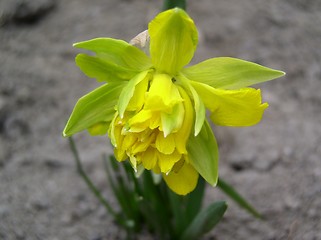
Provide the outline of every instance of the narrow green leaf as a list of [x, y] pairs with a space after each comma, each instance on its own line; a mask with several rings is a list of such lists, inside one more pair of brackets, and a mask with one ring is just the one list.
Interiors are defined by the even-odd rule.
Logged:
[[198, 183], [196, 189], [186, 196], [186, 201], [187, 199], [186, 206], [186, 213], [187, 223], [190, 224], [190, 223], [200, 211], [202, 206], [205, 190], [205, 182], [203, 178], [201, 176], [198, 180]]
[[182, 235], [181, 240], [191, 240], [200, 239], [201, 236], [209, 231], [220, 221], [224, 214], [227, 208], [227, 204], [224, 202], [215, 202], [205, 209], [204, 209], [196, 216], [194, 220], [184, 232]]
[[262, 218], [261, 214], [249, 203], [230, 185], [224, 181], [220, 178], [219, 179], [217, 183], [217, 186], [232, 199], [237, 203], [238, 203], [240, 207], [246, 210], [255, 217], [260, 218]]
[[204, 83], [216, 88], [231, 89], [237, 89], [246, 87], [255, 84], [271, 80], [285, 75], [284, 72], [265, 67], [255, 63], [246, 61], [240, 59], [227, 57], [220, 57], [218, 58], [212, 58], [187, 68], [183, 69], [182, 72], [188, 79], [199, 82]]
[[188, 141], [187, 150], [188, 150], [190, 162], [192, 165], [207, 182], [213, 186], [215, 186], [217, 182], [218, 176], [218, 159], [219, 159], [217, 143], [211, 128], [209, 124], [206, 119], [203, 125], [202, 129], [199, 134], [195, 137], [196, 136], [191, 135]]
[[173, 223], [174, 231], [176, 236], [179, 236], [186, 227], [187, 227], [186, 220], [183, 209], [184, 208], [183, 203], [183, 197], [179, 195], [178, 195], [170, 190], [168, 190], [168, 197], [169, 199], [171, 212], [173, 213]]
[[102, 122], [110, 122], [114, 116], [115, 110], [114, 108], [117, 103], [119, 95], [124, 85], [123, 83], [109, 83], [102, 86], [96, 89], [84, 96], [80, 98], [75, 106], [71, 115], [67, 123], [63, 132], [64, 137], [67, 137], [84, 130], [92, 126], [97, 123]]

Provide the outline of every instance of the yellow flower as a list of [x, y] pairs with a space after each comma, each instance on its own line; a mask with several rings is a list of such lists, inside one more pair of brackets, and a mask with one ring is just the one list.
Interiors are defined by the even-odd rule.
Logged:
[[211, 120], [217, 125], [230, 126], [249, 126], [259, 122], [268, 104], [262, 103], [260, 91], [247, 86], [282, 76], [283, 72], [267, 68], [257, 64], [233, 58], [222, 57], [209, 59], [193, 66], [186, 67], [192, 58], [196, 49], [198, 38], [197, 30], [193, 21], [183, 10], [176, 8], [160, 13], [149, 23], [148, 30], [150, 37], [150, 58], [142, 50], [123, 41], [109, 38], [99, 38], [74, 44], [75, 47], [93, 51], [96, 55], [77, 54], [76, 63], [85, 74], [98, 80], [108, 82], [80, 99], [76, 105], [64, 130], [64, 136], [70, 136], [87, 128], [92, 135], [108, 134], [114, 147], [116, 158], [120, 161], [128, 159], [136, 172], [146, 169], [163, 175], [164, 180], [171, 189], [178, 194], [184, 195], [192, 191], [196, 186], [199, 174], [212, 185], [216, 184], [218, 176], [218, 150], [216, 141], [205, 115], [206, 108], [211, 112]]

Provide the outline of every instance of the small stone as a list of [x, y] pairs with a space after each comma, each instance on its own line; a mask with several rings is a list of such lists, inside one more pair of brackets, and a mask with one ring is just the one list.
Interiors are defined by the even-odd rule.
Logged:
[[46, 210], [48, 209], [50, 205], [48, 200], [47, 199], [38, 197], [38, 198], [33, 199], [29, 201], [26, 205], [27, 208], [30, 209], [34, 209], [40, 211]]
[[3, 9], [0, 16], [0, 25], [4, 25], [11, 22], [16, 23], [26, 23], [30, 24], [38, 21], [52, 10], [54, 9], [56, 4], [55, 0], [35, 0], [31, 1], [25, 0], [9, 0], [1, 2], [1, 9]]
[[30, 133], [30, 129], [29, 125], [25, 120], [15, 117], [9, 117], [5, 122], [4, 126], [5, 128], [5, 134], [10, 138], [17, 138], [23, 136], [24, 136]]
[[2, 219], [7, 216], [9, 215], [10, 211], [8, 207], [4, 205], [0, 205], [0, 219]]
[[292, 196], [286, 196], [285, 199], [285, 207], [289, 208], [290, 209], [297, 209], [300, 205], [300, 204], [299, 200], [295, 198]]
[[44, 164], [49, 168], [54, 169], [58, 169], [62, 167], [62, 163], [59, 160], [55, 159], [46, 159], [45, 161], [44, 159]]

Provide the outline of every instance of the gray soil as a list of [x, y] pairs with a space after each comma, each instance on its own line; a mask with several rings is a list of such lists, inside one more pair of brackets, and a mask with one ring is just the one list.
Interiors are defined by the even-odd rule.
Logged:
[[[66, 239], [121, 239], [125, 236], [113, 222], [110, 216], [93, 196], [77, 173], [67, 140], [60, 137], [63, 127], [77, 99], [99, 85], [95, 81], [84, 76], [73, 63], [77, 51], [71, 47], [74, 42], [105, 36], [128, 40], [147, 28], [147, 24], [157, 13], [161, 7], [161, 1], [105, 0], [82, 1], [78, 0], [0, 0], [0, 235], [0, 239], [8, 240], [19, 239], [43, 239], [47, 240]], [[272, 0], [268, 1], [240, 0], [215, 1], [211, 0], [191, 1], [188, 6], [188, 11], [197, 24], [200, 34], [200, 43], [193, 62], [198, 62], [210, 57], [229, 56], [245, 59], [287, 72], [286, 77], [256, 86], [262, 89], [264, 100], [270, 104], [261, 123], [249, 128], [233, 128], [213, 127], [220, 146], [220, 176], [235, 186], [264, 216], [264, 221], [257, 220], [242, 210], [217, 189], [207, 186], [206, 204], [216, 200], [228, 200], [229, 208], [223, 220], [216, 229], [207, 234], [204, 239], [276, 240], [280, 239], [313, 240], [321, 239], [321, 67], [321, 2], [317, 0]], [[91, 138], [85, 132], [76, 136], [86, 170], [109, 199], [114, 204], [101, 164], [101, 153], [112, 152], [107, 137]], [[153, 239], [147, 232], [138, 239]]]

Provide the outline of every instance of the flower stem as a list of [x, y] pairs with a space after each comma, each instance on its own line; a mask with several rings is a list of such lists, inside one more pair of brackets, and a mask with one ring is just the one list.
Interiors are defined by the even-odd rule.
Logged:
[[182, 9], [186, 10], [186, 1], [184, 0], [164, 0], [163, 9], [164, 11], [170, 9], [177, 7], [181, 8]]

